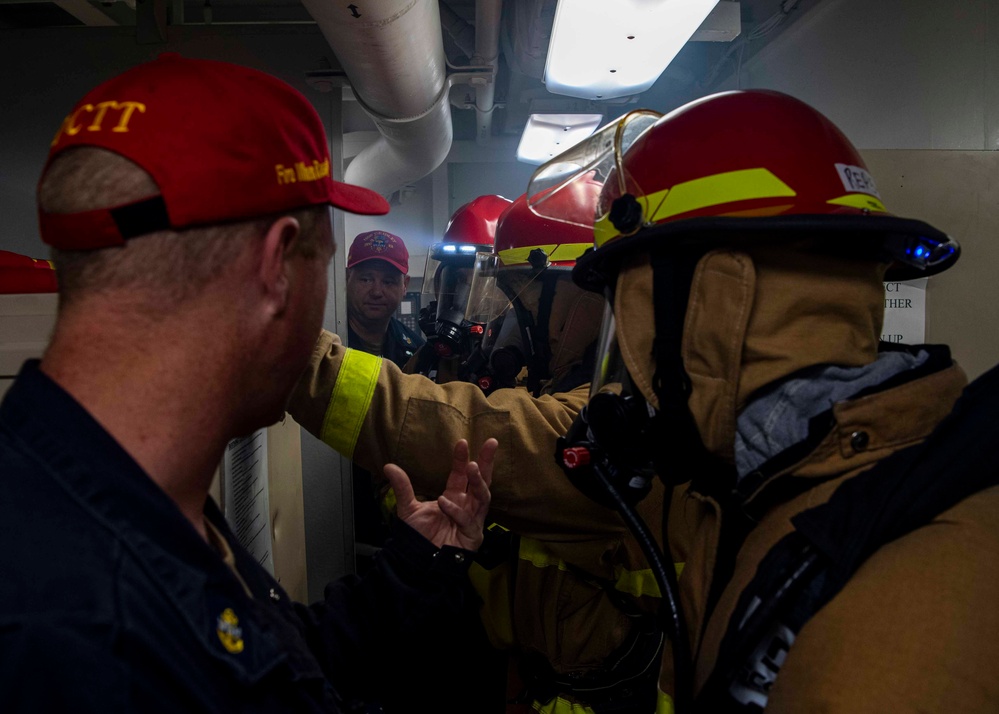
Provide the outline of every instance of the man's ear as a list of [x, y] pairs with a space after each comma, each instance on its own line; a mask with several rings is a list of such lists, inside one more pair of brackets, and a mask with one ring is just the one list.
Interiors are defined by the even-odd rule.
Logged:
[[408, 290], [409, 285], [410, 281], [410, 277], [408, 274], [403, 276], [403, 281], [404, 289]]
[[291, 285], [288, 270], [288, 259], [296, 247], [300, 234], [300, 223], [292, 216], [281, 216], [270, 225], [263, 239], [261, 259], [259, 265], [259, 279], [263, 295], [268, 302], [273, 314], [281, 314], [286, 306]]

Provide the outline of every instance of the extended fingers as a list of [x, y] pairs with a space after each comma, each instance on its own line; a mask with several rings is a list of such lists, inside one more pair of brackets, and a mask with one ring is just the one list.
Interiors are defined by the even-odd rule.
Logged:
[[469, 453], [468, 442], [464, 439], [460, 439], [455, 444], [453, 450], [452, 467], [448, 477], [445, 490], [450, 491], [451, 489], [464, 490], [464, 485], [463, 481], [466, 468], [469, 462]]
[[492, 484], [492, 479], [495, 456], [499, 445], [495, 438], [490, 438], [485, 441], [480, 449], [477, 462], [481, 471], [483, 480], [487, 486]]
[[466, 494], [475, 500], [473, 507], [478, 512], [485, 513], [491, 500], [491, 493], [481, 468], [478, 463], [473, 461], [468, 464], [466, 468], [466, 475], [467, 481]]
[[402, 468], [395, 464], [386, 464], [383, 468], [383, 472], [386, 478], [389, 482], [396, 495], [397, 507], [407, 507], [415, 501], [415, 493], [408, 475]]

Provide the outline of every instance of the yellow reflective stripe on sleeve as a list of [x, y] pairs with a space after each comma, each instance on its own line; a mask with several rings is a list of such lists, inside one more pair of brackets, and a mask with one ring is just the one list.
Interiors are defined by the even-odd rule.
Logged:
[[347, 458], [352, 458], [362, 423], [371, 403], [382, 363], [382, 358], [353, 349], [346, 349], [322, 425], [321, 440], [330, 446]]
[[674, 702], [671, 696], [660, 690], [658, 692], [656, 710], [655, 714], [675, 714], [675, 709]]
[[839, 205], [879, 212], [887, 212], [887, 210], [881, 201], [876, 197], [866, 194], [851, 193], [828, 201], [826, 202], [830, 204]]
[[675, 185], [670, 189], [645, 196], [644, 203], [656, 208], [645, 220], [653, 222], [715, 205], [755, 199], [795, 196], [796, 192], [766, 168], [754, 168], [722, 173], [693, 180]]

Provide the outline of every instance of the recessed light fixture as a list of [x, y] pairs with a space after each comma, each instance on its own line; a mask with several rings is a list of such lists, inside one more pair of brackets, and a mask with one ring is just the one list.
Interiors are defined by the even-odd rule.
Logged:
[[526, 163], [541, 164], [558, 155], [589, 136], [596, 130], [603, 118], [602, 114], [532, 114], [529, 118], [517, 150], [517, 159]]
[[715, 7], [719, 0], [621, 0], [559, 0], [548, 50], [545, 72], [545, 86], [552, 93], [590, 99], [609, 99], [640, 93], [650, 87]]

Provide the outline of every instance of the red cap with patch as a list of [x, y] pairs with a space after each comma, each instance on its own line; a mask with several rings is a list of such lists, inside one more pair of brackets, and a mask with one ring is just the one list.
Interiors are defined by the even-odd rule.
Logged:
[[348, 252], [346, 268], [351, 268], [360, 263], [370, 260], [377, 259], [384, 260], [398, 269], [404, 274], [408, 274], [408, 267], [409, 253], [401, 238], [385, 231], [376, 230], [362, 233], [357, 235], [352, 243]]
[[155, 60], [136, 67], [98, 86], [84, 97], [64, 121], [52, 142], [47, 164], [66, 149], [78, 146], [101, 147], [127, 158], [145, 170], [160, 188], [161, 195], [123, 205], [75, 214], [39, 213], [41, 236], [46, 243], [60, 249], [81, 250], [122, 245], [126, 239], [165, 229], [178, 229], [254, 218], [326, 203], [353, 213], [382, 215], [390, 210], [387, 201], [373, 190], [333, 181], [326, 135], [321, 120], [311, 103], [290, 85], [264, 72], [233, 64], [164, 54]]

